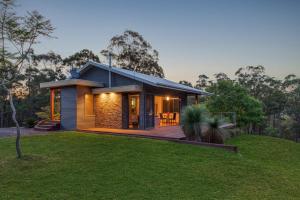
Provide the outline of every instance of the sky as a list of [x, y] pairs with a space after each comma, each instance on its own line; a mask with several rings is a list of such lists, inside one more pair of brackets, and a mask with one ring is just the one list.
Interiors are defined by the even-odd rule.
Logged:
[[[95, 0], [19, 0], [17, 10], [21, 15], [28, 11], [37, 10], [46, 17], [50, 19], [55, 28], [54, 35], [58, 39], [40, 39], [40, 43], [34, 47], [37, 53], [45, 53], [49, 51], [54, 51], [64, 56], [68, 56], [82, 49], [87, 48], [98, 54], [101, 50], [106, 48], [109, 43], [110, 38], [123, 32], [127, 29], [137, 31], [159, 52], [160, 64], [164, 69], [166, 78], [176, 81], [187, 80], [194, 83], [199, 74], [205, 74], [211, 77], [216, 73], [223, 72], [232, 77], [238, 68], [250, 65], [263, 65], [266, 69], [267, 74], [278, 78], [282, 78], [287, 75], [293, 73], [300, 77], [300, 0], [184, 0], [110, 0], [105, 1]], [[106, 58], [102, 58], [103, 63], [107, 62]]]

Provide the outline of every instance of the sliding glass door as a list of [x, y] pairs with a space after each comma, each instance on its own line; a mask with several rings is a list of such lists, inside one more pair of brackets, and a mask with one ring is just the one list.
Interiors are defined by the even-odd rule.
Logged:
[[129, 128], [134, 129], [138, 129], [139, 127], [139, 109], [140, 111], [139, 105], [139, 101], [140, 101], [138, 93], [133, 95], [129, 95]]

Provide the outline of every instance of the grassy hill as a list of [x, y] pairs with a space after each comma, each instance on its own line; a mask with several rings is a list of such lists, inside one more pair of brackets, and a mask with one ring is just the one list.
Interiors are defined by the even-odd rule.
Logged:
[[240, 153], [236, 154], [219, 149], [208, 148], [147, 139], [130, 138], [118, 136], [108, 136], [68, 132], [39, 136], [23, 137], [22, 146], [25, 157], [21, 160], [15, 160], [14, 138], [0, 138], [0, 199], [296, 199], [300, 197], [300, 145], [290, 141], [268, 137], [244, 135], [230, 140], [230, 144], [238, 145]]

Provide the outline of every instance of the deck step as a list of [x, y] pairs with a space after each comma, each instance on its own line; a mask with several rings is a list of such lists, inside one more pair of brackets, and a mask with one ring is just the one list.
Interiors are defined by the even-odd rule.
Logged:
[[39, 127], [43, 127], [47, 128], [48, 127], [50, 128], [57, 125], [55, 124], [40, 124]]
[[35, 130], [42, 131], [52, 131], [59, 130], [60, 128], [60, 122], [58, 121], [52, 121], [48, 120], [50, 121], [42, 121], [37, 124], [34, 128]]

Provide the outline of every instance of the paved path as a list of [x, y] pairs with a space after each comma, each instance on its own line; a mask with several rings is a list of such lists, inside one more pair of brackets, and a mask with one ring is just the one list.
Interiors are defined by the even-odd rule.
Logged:
[[[12, 127], [10, 128], [0, 128], [0, 137], [16, 136], [16, 128]], [[34, 135], [41, 134], [45, 134], [48, 132], [35, 131], [34, 129], [30, 128], [21, 128], [21, 135]]]

